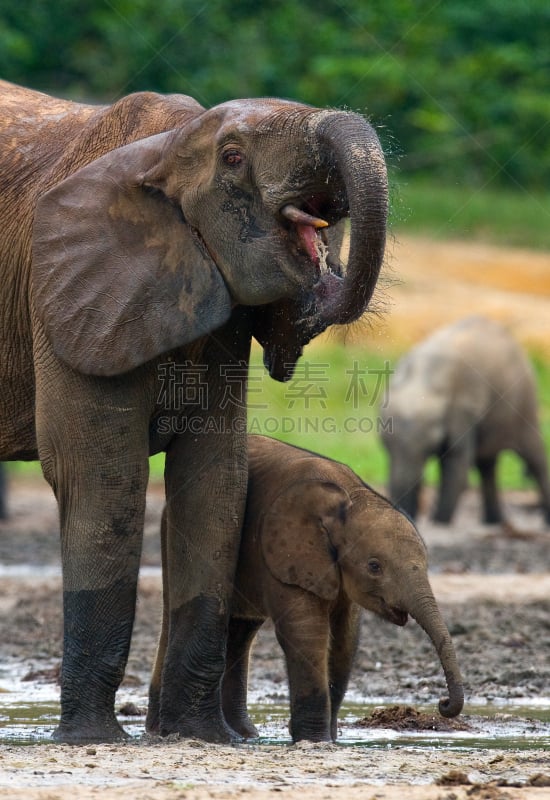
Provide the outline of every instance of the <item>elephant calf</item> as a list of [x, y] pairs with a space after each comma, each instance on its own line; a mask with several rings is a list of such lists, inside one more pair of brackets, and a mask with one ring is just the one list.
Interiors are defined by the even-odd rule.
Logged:
[[[368, 486], [347, 466], [301, 449], [261, 436], [249, 436], [249, 479], [246, 511], [230, 616], [226, 668], [222, 685], [222, 706], [227, 723], [245, 738], [258, 735], [247, 714], [247, 679], [250, 648], [257, 631], [268, 617], [274, 621], [277, 638], [285, 653], [289, 681], [291, 716], [290, 729], [293, 740], [331, 741], [337, 738], [337, 714], [346, 690], [357, 642], [360, 606], [398, 625], [406, 625], [409, 613], [429, 635], [440, 658], [447, 681], [449, 698], [439, 702], [440, 713], [450, 717], [459, 714], [463, 705], [463, 687], [452, 643], [428, 583], [426, 550], [423, 541], [408, 518]], [[150, 695], [147, 730], [155, 730], [158, 713], [158, 689], [164, 658], [167, 618], [165, 613]]]
[[496, 486], [496, 464], [499, 453], [505, 449], [514, 450], [525, 462], [529, 472], [538, 484], [546, 522], [550, 525], [550, 487], [546, 456], [538, 422], [535, 380], [530, 364], [519, 345], [501, 325], [480, 316], [472, 316], [441, 329], [411, 350], [398, 364], [390, 386], [389, 399], [381, 412], [384, 422], [382, 438], [390, 457], [390, 497], [414, 519], [418, 510], [418, 500], [424, 465], [429, 456], [438, 456], [441, 475], [438, 500], [434, 518], [437, 522], [450, 523], [460, 494], [466, 485], [469, 466], [475, 465], [480, 473], [485, 523], [501, 522], [503, 517]]

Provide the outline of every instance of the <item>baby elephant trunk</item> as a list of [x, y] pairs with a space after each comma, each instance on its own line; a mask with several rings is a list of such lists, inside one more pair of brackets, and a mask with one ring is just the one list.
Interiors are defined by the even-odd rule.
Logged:
[[439, 711], [441, 715], [448, 718], [457, 716], [462, 710], [464, 703], [464, 696], [463, 683], [454, 648], [449, 632], [442, 618], [434, 597], [430, 590], [429, 594], [425, 596], [418, 602], [409, 607], [409, 612], [431, 639], [438, 655], [445, 674], [449, 697], [439, 700]]

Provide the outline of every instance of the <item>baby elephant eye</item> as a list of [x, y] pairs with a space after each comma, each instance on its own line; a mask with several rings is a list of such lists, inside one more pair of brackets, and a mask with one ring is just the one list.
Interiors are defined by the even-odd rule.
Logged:
[[382, 572], [382, 567], [380, 563], [377, 559], [370, 559], [368, 562], [368, 569], [371, 574], [376, 575], [380, 575]]
[[229, 166], [237, 166], [243, 162], [243, 156], [241, 152], [235, 149], [229, 149], [224, 152], [222, 157], [225, 164]]

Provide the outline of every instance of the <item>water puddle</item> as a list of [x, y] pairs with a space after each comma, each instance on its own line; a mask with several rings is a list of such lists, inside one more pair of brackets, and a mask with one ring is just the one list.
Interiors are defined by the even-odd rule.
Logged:
[[[341, 709], [338, 744], [347, 747], [363, 746], [382, 749], [416, 747], [432, 749], [469, 750], [550, 749], [550, 697], [522, 703], [476, 704], [468, 705], [460, 719], [466, 729], [447, 732], [428, 730], [394, 730], [390, 728], [372, 728], [359, 726], [358, 722], [371, 715], [375, 708], [388, 708], [396, 704], [380, 698], [381, 702], [367, 703], [350, 701]], [[59, 716], [58, 687], [53, 683], [23, 680], [22, 676], [14, 678], [13, 667], [0, 664], [0, 744], [33, 744], [49, 742]], [[260, 733], [259, 744], [286, 745], [291, 743], [288, 731], [288, 705], [278, 700], [274, 702], [255, 701], [250, 705], [250, 714]], [[119, 719], [130, 736], [138, 738], [144, 735], [144, 712], [147, 702], [146, 687], [121, 689], [117, 697]], [[417, 709], [433, 715], [435, 708], [421, 708]], [[130, 714], [132, 705], [136, 714]]]
[[[369, 728], [357, 724], [371, 715], [374, 709], [390, 708], [396, 704], [387, 702], [381, 704], [347, 703], [341, 708], [338, 743], [345, 746], [368, 746], [374, 748], [386, 748], [409, 746], [455, 750], [464, 749], [518, 749], [522, 750], [550, 748], [550, 700], [545, 706], [536, 705], [526, 707], [507, 704], [503, 706], [467, 706], [460, 718], [468, 729], [447, 732], [416, 730], [394, 730], [390, 728]], [[251, 707], [251, 717], [261, 733], [260, 742], [272, 744], [291, 743], [288, 734], [288, 708], [266, 704], [256, 704]], [[433, 715], [433, 708], [419, 708], [417, 709]]]

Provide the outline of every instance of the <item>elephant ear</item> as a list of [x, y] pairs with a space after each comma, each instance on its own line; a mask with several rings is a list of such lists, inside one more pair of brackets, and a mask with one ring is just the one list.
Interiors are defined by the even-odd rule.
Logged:
[[331, 536], [335, 534], [335, 529], [345, 525], [346, 514], [351, 502], [347, 492], [332, 482], [317, 479], [299, 481], [284, 489], [272, 504], [263, 519], [261, 529], [261, 544], [264, 560], [272, 575], [281, 582], [299, 586], [325, 600], [335, 600], [340, 587], [340, 578], [336, 552], [331, 542]]
[[81, 372], [98, 375], [114, 375], [123, 373], [162, 353], [190, 342], [222, 325], [231, 314], [231, 300], [223, 279], [197, 233], [186, 223], [180, 207], [171, 202], [163, 192], [146, 185], [146, 173], [163, 161], [172, 133], [164, 133], [141, 140], [112, 151], [71, 175], [43, 196], [37, 204], [33, 234], [33, 286], [36, 308], [57, 356]]

